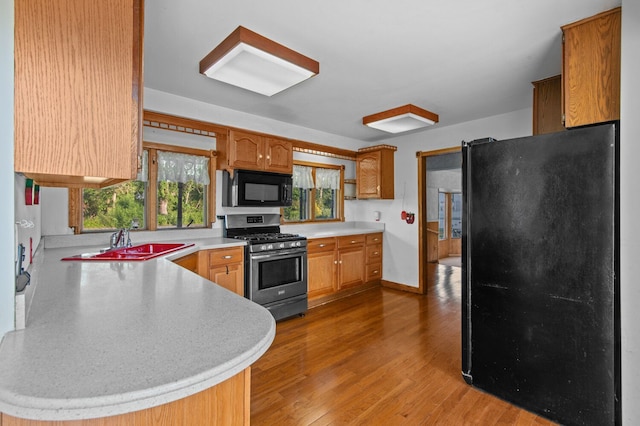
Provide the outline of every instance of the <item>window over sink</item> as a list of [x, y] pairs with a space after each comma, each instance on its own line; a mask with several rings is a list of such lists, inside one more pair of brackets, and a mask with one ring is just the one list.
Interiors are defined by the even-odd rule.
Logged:
[[82, 232], [105, 231], [130, 227], [133, 223], [140, 229], [148, 230], [205, 227], [211, 226], [210, 212], [212, 202], [215, 198], [213, 188], [215, 164], [211, 164], [212, 151], [149, 143], [145, 143], [143, 165], [136, 180], [126, 182], [100, 189], [81, 189]]

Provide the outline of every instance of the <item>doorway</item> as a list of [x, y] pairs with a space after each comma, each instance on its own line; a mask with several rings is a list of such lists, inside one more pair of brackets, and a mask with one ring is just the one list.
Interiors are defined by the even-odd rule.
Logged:
[[418, 160], [419, 234], [419, 287], [422, 293], [426, 293], [428, 276], [427, 265], [440, 264], [457, 267], [461, 267], [462, 205], [462, 156], [460, 147], [417, 153]]

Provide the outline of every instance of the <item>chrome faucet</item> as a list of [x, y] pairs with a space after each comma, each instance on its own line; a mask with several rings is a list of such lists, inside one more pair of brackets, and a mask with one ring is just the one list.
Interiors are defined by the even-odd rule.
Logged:
[[110, 249], [125, 247], [132, 247], [132, 242], [130, 236], [130, 229], [137, 229], [139, 225], [137, 219], [133, 219], [129, 228], [121, 228], [120, 230], [113, 233], [110, 238]]

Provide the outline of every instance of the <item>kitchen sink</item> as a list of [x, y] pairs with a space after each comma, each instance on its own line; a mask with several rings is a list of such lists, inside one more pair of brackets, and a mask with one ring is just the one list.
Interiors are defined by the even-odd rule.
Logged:
[[81, 254], [60, 259], [64, 261], [142, 261], [150, 259], [192, 246], [194, 243], [189, 244], [183, 243], [147, 243], [134, 246], [119, 248], [106, 251], [102, 253], [97, 253]]

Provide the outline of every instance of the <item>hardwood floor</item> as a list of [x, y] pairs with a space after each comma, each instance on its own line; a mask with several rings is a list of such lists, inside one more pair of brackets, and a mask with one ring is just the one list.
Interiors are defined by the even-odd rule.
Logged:
[[267, 353], [252, 366], [251, 421], [253, 425], [337, 425], [350, 424], [421, 425], [434, 424], [457, 425], [552, 425], [555, 424], [467, 385], [461, 377], [461, 339], [460, 268], [432, 264], [428, 295], [419, 295], [383, 288], [375, 288], [309, 310], [306, 317], [289, 319], [278, 323], [275, 341]]

